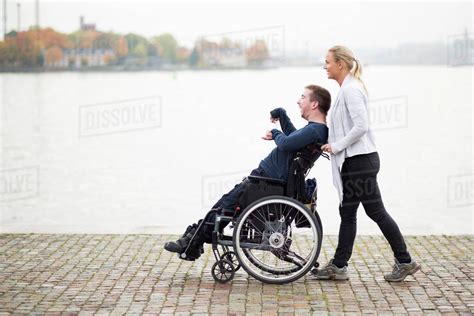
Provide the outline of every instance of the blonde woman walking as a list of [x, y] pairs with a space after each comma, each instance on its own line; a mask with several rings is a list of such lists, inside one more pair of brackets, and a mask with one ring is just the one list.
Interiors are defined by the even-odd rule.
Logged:
[[367, 103], [367, 92], [364, 84], [361, 79], [362, 68], [360, 63], [354, 56], [353, 52], [344, 46], [333, 46], [327, 53], [325, 67], [329, 79], [333, 79], [337, 81], [341, 88], [331, 110], [330, 125], [328, 143], [321, 148], [332, 155], [332, 163], [333, 181], [338, 193], [340, 202], [339, 211], [341, 220], [338, 243], [333, 259], [321, 269], [312, 270], [317, 279], [326, 280], [345, 280], [349, 278], [347, 271], [348, 260], [350, 259], [356, 234], [356, 218], [358, 206], [362, 203], [366, 213], [372, 220], [376, 222], [393, 250], [395, 258], [395, 263], [392, 272], [385, 275], [385, 280], [393, 282], [403, 281], [407, 275], [413, 274], [422, 267], [410, 257], [403, 237], [396, 223], [385, 209], [377, 182], [377, 174], [380, 168], [380, 163], [372, 132], [369, 126]]

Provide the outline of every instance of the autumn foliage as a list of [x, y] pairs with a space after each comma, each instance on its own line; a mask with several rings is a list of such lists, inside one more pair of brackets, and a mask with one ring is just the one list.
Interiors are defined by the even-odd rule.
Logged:
[[65, 34], [58, 32], [51, 28], [38, 29], [32, 28], [27, 31], [18, 32], [12, 31], [6, 35], [4, 41], [0, 41], [0, 69], [17, 69], [47, 67], [73, 67], [115, 65], [143, 65], [184, 64], [188, 63], [193, 66], [205, 67], [209, 66], [244, 65], [259, 65], [269, 58], [269, 53], [265, 41], [257, 40], [248, 48], [239, 43], [224, 37], [219, 43], [202, 39], [197, 41], [192, 51], [180, 45], [172, 34], [166, 33], [148, 39], [140, 35], [131, 33], [122, 35], [111, 32], [103, 32], [92, 29], [83, 28], [71, 34]]

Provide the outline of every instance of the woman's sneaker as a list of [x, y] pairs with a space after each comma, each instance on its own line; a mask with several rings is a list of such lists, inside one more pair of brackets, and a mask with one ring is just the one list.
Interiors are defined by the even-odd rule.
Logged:
[[349, 278], [347, 271], [347, 267], [340, 268], [333, 264], [333, 259], [331, 259], [323, 268], [319, 269], [314, 269], [310, 272], [319, 280], [348, 280]]
[[412, 275], [421, 269], [421, 265], [417, 263], [413, 260], [409, 263], [399, 263], [397, 259], [395, 259], [395, 263], [393, 267], [393, 271], [391, 273], [384, 275], [385, 280], [389, 282], [400, 282], [404, 280], [408, 275]]

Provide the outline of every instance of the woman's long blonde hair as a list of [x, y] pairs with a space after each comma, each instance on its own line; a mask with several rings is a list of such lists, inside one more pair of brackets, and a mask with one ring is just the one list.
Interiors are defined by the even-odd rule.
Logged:
[[350, 72], [362, 85], [366, 93], [368, 93], [367, 89], [364, 83], [361, 78], [362, 74], [362, 66], [359, 60], [354, 57], [354, 53], [348, 48], [344, 46], [337, 45], [332, 47], [328, 51], [333, 53], [334, 58], [336, 62], [342, 61], [346, 65]]

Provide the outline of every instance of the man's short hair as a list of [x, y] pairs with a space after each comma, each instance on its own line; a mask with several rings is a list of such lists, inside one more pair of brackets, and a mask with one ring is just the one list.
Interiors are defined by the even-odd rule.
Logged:
[[310, 99], [310, 101], [317, 101], [319, 104], [319, 109], [322, 114], [327, 115], [331, 105], [331, 96], [329, 92], [329, 91], [324, 88], [317, 85], [309, 85], [304, 88], [310, 90], [311, 90]]

